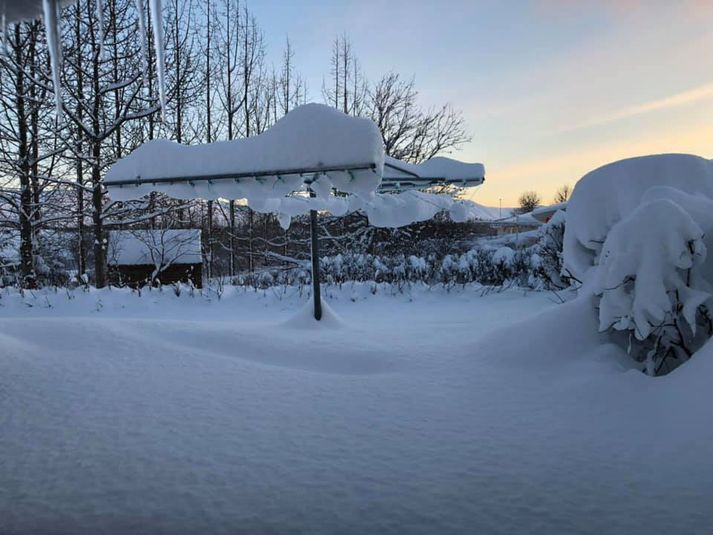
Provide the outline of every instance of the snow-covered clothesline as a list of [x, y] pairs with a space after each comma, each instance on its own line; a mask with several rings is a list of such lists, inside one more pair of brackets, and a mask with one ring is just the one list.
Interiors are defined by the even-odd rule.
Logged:
[[[146, 143], [112, 166], [104, 179], [114, 201], [136, 200], [156, 191], [178, 199], [245, 199], [254, 210], [265, 213], [276, 213], [282, 226], [287, 228], [292, 217], [314, 210], [327, 211], [337, 216], [362, 209], [375, 226], [397, 227], [432, 218], [438, 211], [447, 210], [455, 220], [461, 221], [476, 216], [478, 207], [474, 203], [455, 200], [450, 196], [430, 194], [412, 190], [433, 185], [472, 186], [482, 184], [484, 177], [484, 165], [466, 163], [446, 158], [435, 158], [419, 165], [408, 164], [385, 156], [381, 136], [375, 124], [369, 119], [351, 117], [339, 111], [320, 104], [307, 104], [293, 110], [264, 133], [250, 138], [191, 146], [186, 146], [166, 140], [154, 140]], [[399, 193], [381, 194], [382, 190], [394, 192]]]

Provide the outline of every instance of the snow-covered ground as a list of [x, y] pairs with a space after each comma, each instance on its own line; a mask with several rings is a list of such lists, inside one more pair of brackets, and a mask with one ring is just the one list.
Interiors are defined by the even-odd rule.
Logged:
[[0, 532], [5, 533], [255, 533], [702, 533], [713, 527], [713, 424], [710, 387], [713, 351], [708, 351], [668, 376], [654, 379], [629, 369], [618, 348], [600, 343], [595, 309], [582, 300], [556, 306], [552, 294], [515, 291], [484, 295], [475, 286], [452, 291], [417, 289], [406, 295], [371, 294], [367, 285], [326, 291], [328, 302], [338, 318], [314, 329], [300, 311], [305, 295], [225, 291], [222, 297], [151, 291], [140, 296], [117, 290], [24, 294], [0, 292]]

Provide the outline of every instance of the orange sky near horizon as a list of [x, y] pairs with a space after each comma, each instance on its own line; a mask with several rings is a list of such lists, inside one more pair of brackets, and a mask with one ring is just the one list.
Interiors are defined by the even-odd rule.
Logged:
[[533, 190], [539, 193], [543, 204], [551, 203], [556, 192], [562, 185], [574, 186], [578, 180], [588, 172], [608, 163], [622, 159], [650, 154], [673, 153], [687, 153], [713, 159], [713, 122], [707, 125], [698, 126], [664, 134], [626, 140], [616, 140], [583, 150], [557, 154], [550, 157], [530, 160], [511, 164], [486, 166], [486, 180], [483, 185], [468, 192], [465, 197], [484, 205], [497, 207], [502, 199], [502, 206], [511, 207], [517, 206], [517, 200], [522, 191]]

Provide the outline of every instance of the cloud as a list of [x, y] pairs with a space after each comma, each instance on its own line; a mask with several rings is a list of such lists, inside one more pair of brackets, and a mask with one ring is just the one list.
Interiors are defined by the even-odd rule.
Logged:
[[679, 107], [713, 98], [713, 83], [709, 83], [701, 86], [659, 99], [632, 106], [626, 107], [609, 113], [605, 113], [593, 118], [574, 125], [564, 127], [560, 130], [565, 132], [609, 124], [628, 118], [642, 115], [653, 112]]

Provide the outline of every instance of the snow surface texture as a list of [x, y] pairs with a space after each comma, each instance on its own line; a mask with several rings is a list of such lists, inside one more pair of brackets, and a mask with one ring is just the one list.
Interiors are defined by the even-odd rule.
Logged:
[[107, 260], [110, 265], [155, 265], [164, 266], [170, 264], [202, 264], [201, 241], [201, 229], [164, 229], [155, 230], [115, 231], [110, 232]]
[[657, 381], [626, 369], [620, 349], [602, 344], [589, 303], [554, 306], [548, 294], [506, 292], [482, 297], [474, 286], [462, 292], [418, 291], [398, 297], [371, 295], [368, 286], [345, 286], [340, 290], [325, 287], [326, 299], [345, 323], [339, 329], [289, 329], [283, 324], [299, 310], [307, 296], [226, 291], [220, 300], [215, 296], [109, 290], [72, 293], [0, 293], [0, 532], [135, 533], [593, 533], [705, 533], [713, 523], [713, 428], [710, 409], [713, 353]]

